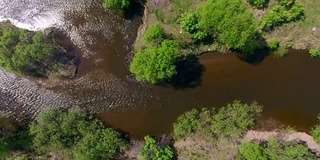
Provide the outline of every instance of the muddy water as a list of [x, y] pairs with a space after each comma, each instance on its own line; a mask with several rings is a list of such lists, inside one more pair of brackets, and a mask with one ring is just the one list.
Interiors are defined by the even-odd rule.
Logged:
[[120, 111], [118, 110], [108, 111], [100, 114], [101, 118], [113, 126], [122, 129], [135, 137], [141, 137], [147, 134], [157, 135], [165, 133], [170, 133], [173, 122], [177, 116], [185, 111], [195, 108], [218, 106], [224, 105], [236, 99], [246, 102], [257, 101], [264, 106], [264, 111], [259, 123], [259, 128], [272, 128], [279, 124], [295, 126], [297, 130], [308, 131], [310, 127], [316, 123], [316, 117], [320, 110], [320, 102], [317, 94], [320, 90], [320, 76], [317, 69], [320, 67], [320, 61], [311, 59], [306, 52], [291, 50], [288, 56], [282, 59], [277, 59], [272, 56], [267, 57], [264, 61], [256, 65], [249, 64], [240, 60], [234, 54], [209, 54], [201, 56], [200, 60], [206, 69], [202, 78], [202, 84], [198, 87], [180, 90], [171, 88], [155, 87], [151, 90], [146, 90], [148, 96], [158, 98], [150, 98], [146, 100], [144, 106], [138, 106], [131, 110]]
[[[169, 86], [153, 86], [137, 83], [129, 74], [128, 65], [132, 52], [132, 45], [135, 39], [141, 20], [137, 15], [125, 20], [121, 16], [108, 12], [103, 11], [100, 0], [72, 0], [68, 1], [60, 0], [49, 1], [33, 0], [24, 1], [25, 4], [17, 5], [18, 0], [0, 2], [1, 13], [0, 20], [5, 19], [15, 20], [14, 24], [31, 29], [41, 28], [51, 26], [57, 26], [64, 30], [75, 44], [79, 47], [80, 63], [77, 77], [73, 80], [66, 82], [49, 90], [41, 88], [32, 82], [14, 77], [2, 71], [0, 75], [0, 102], [5, 111], [20, 112], [35, 112], [49, 106], [59, 106], [70, 107], [79, 106], [93, 112], [101, 112], [98, 116], [111, 125], [124, 131], [129, 132], [131, 136], [140, 138], [146, 134], [157, 135], [171, 132], [172, 123], [178, 115], [193, 108], [220, 106], [238, 99], [246, 102], [257, 101], [264, 106], [264, 112], [259, 124], [263, 128], [267, 128], [277, 122], [282, 124], [296, 126], [297, 130], [307, 131], [310, 126], [316, 123], [316, 116], [320, 111], [320, 102], [317, 94], [320, 89], [320, 75], [317, 70], [320, 66], [320, 61], [311, 59], [306, 53], [298, 51], [291, 51], [287, 57], [279, 60], [269, 56], [259, 64], [253, 65], [240, 60], [233, 54], [208, 54], [200, 57], [200, 61], [206, 68], [202, 78], [202, 84], [192, 88], [176, 88]], [[19, 13], [26, 9], [26, 16]]]

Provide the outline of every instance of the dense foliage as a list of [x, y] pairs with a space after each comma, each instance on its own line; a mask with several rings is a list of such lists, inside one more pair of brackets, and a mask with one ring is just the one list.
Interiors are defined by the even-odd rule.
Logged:
[[200, 41], [204, 40], [208, 35], [203, 29], [201, 29], [197, 15], [193, 12], [188, 12], [190, 13], [182, 14], [180, 22], [181, 27], [183, 31], [190, 33], [195, 40]]
[[130, 0], [105, 0], [104, 4], [103, 5], [104, 8], [108, 10], [110, 9], [111, 10], [121, 11], [129, 8], [130, 6]]
[[257, 24], [252, 14], [248, 11], [246, 7], [241, 0], [227, 0], [229, 1], [221, 0], [208, 0], [198, 11], [200, 19], [199, 24], [202, 29], [217, 39], [218, 42], [228, 47], [228, 48], [238, 50], [244, 53], [252, 54], [258, 46], [256, 39], [257, 31], [256, 32]]
[[145, 140], [144, 145], [142, 151], [141, 159], [144, 160], [172, 160], [174, 157], [174, 153], [171, 147], [167, 145], [165, 146], [160, 146], [155, 139], [149, 136], [145, 136], [144, 139]]
[[52, 58], [53, 54], [57, 51], [55, 47], [52, 42], [53, 41], [46, 40], [44, 36], [40, 32], [32, 33], [25, 31], [27, 30], [12, 28], [4, 28], [0, 33], [0, 66], [7, 70], [11, 71], [20, 75], [28, 75], [32, 76], [41, 77], [46, 76], [47, 69], [50, 67], [45, 63], [48, 59]]
[[177, 73], [175, 63], [177, 59], [178, 54], [178, 50], [174, 41], [170, 40], [165, 40], [161, 42], [160, 46], [148, 46], [146, 49], [138, 51], [135, 55], [130, 65], [130, 71], [135, 75], [137, 80], [139, 81], [152, 83], [153, 84], [168, 80], [169, 80]]
[[279, 48], [280, 41], [277, 39], [273, 39], [275, 40], [272, 40], [268, 42], [267, 43], [268, 48], [272, 50], [275, 50]]
[[39, 114], [37, 121], [33, 122], [30, 126], [30, 133], [33, 137], [33, 148], [39, 153], [45, 153], [67, 149], [71, 149], [73, 151], [75, 158], [80, 159], [90, 159], [92, 160], [97, 159], [97, 160], [105, 158], [109, 159], [116, 155], [116, 154], [125, 150], [128, 146], [127, 142], [122, 139], [120, 134], [112, 129], [104, 127], [102, 123], [91, 116], [81, 111], [67, 111], [59, 109], [51, 109], [43, 112]]
[[279, 26], [285, 23], [289, 23], [290, 22], [299, 20], [304, 18], [304, 7], [300, 4], [296, 2], [294, 4], [291, 4], [291, 2], [293, 3], [293, 1], [289, 0], [283, 0], [281, 4], [283, 5], [277, 5], [267, 11], [266, 15], [262, 21], [261, 24], [261, 28], [265, 30], [268, 29], [273, 29], [274, 27]]
[[318, 120], [318, 124], [313, 127], [311, 131], [311, 134], [317, 143], [320, 143], [320, 123], [319, 125], [320, 120], [320, 116], [319, 114], [317, 118]]
[[156, 25], [151, 26], [146, 32], [144, 36], [145, 43], [158, 43], [158, 44], [162, 42], [162, 41], [166, 39], [166, 35], [164, 30], [160, 25], [156, 24]]
[[268, 1], [269, 0], [247, 0], [247, 2], [251, 5], [256, 8], [261, 9], [265, 7]]
[[280, 142], [274, 138], [270, 138], [267, 142], [259, 144], [260, 143], [254, 142], [245, 142], [240, 145], [239, 152], [237, 158], [237, 159], [242, 160], [286, 160], [284, 159], [291, 160], [315, 160], [317, 159], [315, 154], [309, 151], [309, 149], [305, 146], [296, 142]]
[[218, 136], [237, 137], [241, 135], [246, 132], [248, 128], [253, 127], [254, 123], [254, 117], [258, 115], [262, 111], [261, 106], [256, 103], [248, 104], [241, 103], [240, 101], [234, 101], [233, 103], [221, 108], [217, 112], [213, 109], [203, 109], [200, 111], [194, 109], [194, 110], [185, 113], [179, 116], [174, 124], [173, 131], [174, 138], [177, 140], [183, 139], [194, 133], [198, 132], [202, 132], [214, 138]]
[[312, 58], [315, 58], [320, 57], [320, 49], [311, 49], [310, 48], [309, 53]]

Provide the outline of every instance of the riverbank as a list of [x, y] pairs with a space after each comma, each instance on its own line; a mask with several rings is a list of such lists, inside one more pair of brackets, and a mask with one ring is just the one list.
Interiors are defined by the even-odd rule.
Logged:
[[[76, 73], [78, 60], [75, 47], [71, 41], [66, 37], [62, 31], [56, 28], [49, 28], [36, 32], [19, 29], [12, 25], [10, 21], [0, 23], [0, 29], [2, 34], [6, 34], [7, 40], [3, 39], [1, 41], [8, 53], [13, 54], [11, 55], [1, 54], [2, 61], [1, 61], [3, 69], [13, 73], [19, 76], [24, 77], [36, 82], [43, 87], [48, 88], [53, 87], [66, 80], [69, 80], [75, 77]], [[18, 47], [24, 47], [23, 51], [18, 50]], [[26, 41], [20, 37], [25, 36]], [[17, 38], [14, 34], [20, 34]], [[28, 62], [25, 62], [24, 59], [28, 59]], [[35, 36], [39, 37], [37, 40]], [[17, 40], [19, 43], [15, 44]]]
[[[180, 54], [199, 54], [216, 51], [217, 52], [229, 52], [227, 47], [213, 43], [208, 45], [195, 45], [193, 44], [191, 35], [182, 30], [180, 24], [180, 18], [182, 14], [194, 11], [206, 1], [201, 0], [193, 1], [186, 1], [182, 3], [178, 2], [171, 2], [167, 0], [151, 0], [146, 2], [143, 23], [138, 32], [139, 33], [135, 44], [135, 48], [138, 49], [143, 46], [143, 36], [146, 30], [155, 24], [160, 24], [165, 29], [166, 33], [176, 39], [181, 44], [188, 46], [187, 49], [182, 49]], [[281, 47], [290, 48], [301, 50], [316, 49], [320, 48], [320, 14], [319, 16], [320, 9], [316, 6], [320, 6], [320, 2], [316, 0], [297, 0], [296, 3], [301, 3], [304, 7], [305, 18], [303, 20], [299, 20], [278, 26], [271, 30], [267, 31], [258, 31], [267, 43], [275, 39], [279, 41]], [[277, 0], [270, 0], [266, 8], [260, 9], [255, 9], [243, 0], [244, 3], [249, 11], [256, 19], [259, 24], [265, 16], [268, 10], [272, 9], [278, 3]], [[261, 47], [267, 47], [266, 45]]]

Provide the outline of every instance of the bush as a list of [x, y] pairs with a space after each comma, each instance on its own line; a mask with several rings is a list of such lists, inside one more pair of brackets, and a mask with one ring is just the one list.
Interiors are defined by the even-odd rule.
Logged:
[[277, 26], [281, 26], [282, 24], [287, 23], [294, 21], [300, 20], [304, 18], [304, 8], [301, 4], [297, 3], [292, 4], [294, 5], [289, 5], [293, 7], [288, 8], [281, 6], [278, 5], [267, 11], [266, 15], [262, 21], [261, 24], [261, 28], [264, 29], [272, 29]]
[[165, 146], [161, 147], [158, 145], [156, 140], [149, 136], [145, 136], [145, 142], [142, 151], [142, 158], [140, 159], [147, 160], [172, 160], [174, 157], [174, 153], [171, 147], [169, 146]]
[[285, 57], [288, 53], [288, 49], [284, 47], [279, 47], [278, 49], [274, 51], [274, 56], [277, 58], [281, 58]]
[[130, 6], [130, 0], [105, 0], [103, 7], [108, 10], [108, 9], [118, 11], [124, 10], [129, 8]]
[[279, 48], [280, 41], [277, 39], [273, 39], [275, 40], [272, 40], [268, 42], [267, 43], [268, 48], [272, 50], [275, 50]]
[[69, 111], [58, 109], [50, 109], [45, 111], [44, 111], [39, 114], [36, 121], [30, 124], [30, 133], [33, 137], [33, 148], [39, 153], [45, 153], [67, 149], [72, 149], [75, 157], [82, 159], [98, 159], [109, 158], [113, 157], [117, 153], [122, 151], [129, 145], [122, 138], [121, 140], [120, 134], [113, 130], [109, 128], [105, 128], [102, 123], [102, 122], [95, 119], [91, 116], [81, 111]]
[[133, 73], [138, 81], [147, 82], [149, 82], [153, 84], [168, 80], [169, 80], [177, 73], [175, 64], [177, 59], [178, 54], [178, 50], [174, 41], [170, 40], [164, 40], [159, 47], [150, 46], [144, 50], [141, 50], [137, 53], [135, 55], [130, 65], [130, 72]]
[[248, 3], [252, 6], [256, 8], [261, 9], [265, 7], [268, 1], [269, 0], [247, 0]]
[[294, 4], [295, 0], [278, 0], [281, 5], [285, 7], [289, 8]]
[[200, 132], [205, 133], [209, 137], [216, 138], [224, 136], [230, 137], [234, 138], [240, 136], [244, 133], [250, 128], [254, 126], [254, 117], [258, 115], [262, 111], [261, 106], [256, 103], [248, 104], [244, 104], [239, 101], [234, 101], [233, 103], [221, 108], [216, 113], [214, 109], [202, 109], [201, 111], [193, 110], [185, 113], [179, 116], [176, 121], [173, 125], [173, 133], [175, 140], [180, 140], [186, 138], [190, 135], [194, 133]]
[[216, 38], [218, 42], [222, 44], [231, 49], [239, 50], [244, 53], [250, 54], [253, 53], [258, 46], [258, 42], [256, 40], [257, 30], [256, 32], [257, 24], [255, 19], [252, 15], [247, 9], [241, 0], [227, 0], [229, 1], [221, 0], [210, 0], [206, 2], [198, 12], [199, 18], [200, 18], [199, 23], [200, 27], [205, 31], [211, 36]]
[[305, 159], [311, 160], [315, 160], [317, 159], [315, 154], [310, 151], [309, 150], [306, 146], [293, 141], [289, 142], [278, 141], [277, 139], [273, 138], [272, 138], [267, 141], [259, 144], [260, 143], [254, 142], [245, 142], [240, 145], [237, 157], [237, 159], [242, 160], [286, 160], [307, 160]]
[[[320, 125], [318, 124], [317, 125], [316, 125], [312, 128], [311, 133], [312, 137], [314, 138], [317, 143], [320, 143]], [[318, 118], [318, 123], [320, 122], [320, 115], [318, 115], [317, 120]]]
[[267, 160], [267, 158], [266, 154], [265, 154], [263, 149], [258, 143], [254, 142], [246, 142], [242, 143], [239, 149], [239, 153], [238, 154], [237, 159], [242, 160]]
[[164, 40], [166, 39], [166, 35], [164, 30], [159, 24], [155, 24], [157, 25], [154, 25], [147, 30], [144, 36], [144, 39], [146, 43], [160, 43]]
[[180, 23], [182, 30], [191, 34], [194, 34], [198, 29], [199, 31], [199, 24], [198, 19], [195, 13], [193, 12], [189, 12], [191, 13], [183, 14], [182, 14], [181, 18]]
[[0, 36], [0, 66], [9, 71], [11, 71], [19, 75], [26, 75], [38, 77], [42, 77], [46, 76], [46, 72], [51, 67], [44, 63], [52, 58], [57, 51], [56, 47], [53, 44], [52, 40], [46, 40], [42, 34], [38, 32], [34, 33], [28, 32], [26, 30], [14, 28], [6, 28], [1, 31]]
[[309, 53], [312, 58], [318, 58], [320, 55], [320, 49], [311, 49], [310, 48]]

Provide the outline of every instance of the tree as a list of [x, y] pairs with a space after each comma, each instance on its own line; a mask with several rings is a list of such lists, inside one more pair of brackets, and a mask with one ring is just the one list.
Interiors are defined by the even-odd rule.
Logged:
[[237, 159], [242, 160], [267, 160], [267, 155], [265, 154], [263, 149], [258, 143], [254, 142], [245, 142], [243, 143], [242, 143], [239, 149], [239, 153], [237, 157]]
[[53, 44], [51, 40], [46, 40], [44, 36], [39, 32], [32, 33], [22, 29], [10, 28], [4, 28], [0, 34], [0, 66], [7, 70], [11, 71], [19, 75], [26, 75], [38, 77], [42, 77], [46, 76], [46, 72], [51, 68], [44, 63], [47, 59], [51, 59], [57, 51], [56, 47]]
[[200, 28], [217, 38], [217, 41], [229, 48], [232, 49], [238, 50], [244, 53], [251, 54], [258, 47], [258, 43], [256, 39], [257, 31], [256, 32], [257, 23], [251, 13], [249, 13], [246, 7], [241, 0], [227, 0], [229, 1], [221, 0], [209, 0], [199, 9], [198, 14], [200, 18], [199, 24]]
[[70, 111], [59, 109], [50, 109], [40, 113], [37, 118], [37, 120], [30, 125], [30, 133], [33, 137], [33, 148], [39, 153], [45, 153], [53, 151], [57, 151], [67, 149], [73, 150], [74, 155], [79, 159], [88, 159], [97, 160], [105, 158], [111, 158], [118, 153], [124, 151], [128, 147], [128, 143], [120, 137], [120, 133], [115, 131], [110, 128], [105, 128], [101, 122], [89, 115], [79, 110]]
[[149, 136], [146, 136], [144, 137], [145, 141], [142, 151], [142, 158], [140, 159], [147, 160], [172, 160], [174, 156], [174, 154], [171, 147], [169, 146], [165, 146], [161, 147], [158, 145], [156, 140]]
[[320, 116], [319, 114], [317, 118], [318, 120], [318, 124], [313, 127], [311, 131], [311, 134], [317, 143], [320, 143], [320, 125], [319, 124], [320, 120]]
[[154, 42], [159, 44], [164, 40], [166, 39], [166, 35], [164, 29], [158, 24], [151, 26], [146, 32], [144, 38], [144, 39], [146, 42], [147, 43], [154, 43]]
[[114, 10], [116, 11], [120, 11], [126, 9], [128, 9], [130, 6], [130, 0], [105, 0], [103, 7], [106, 9]]
[[248, 3], [254, 7], [259, 8], [257, 9], [261, 9], [265, 7], [268, 1], [269, 0], [247, 0]]
[[251, 104], [246, 104], [239, 101], [235, 101], [227, 106], [222, 107], [216, 112], [214, 108], [212, 109], [205, 109], [205, 108], [200, 111], [194, 110], [187, 112], [179, 116], [176, 121], [173, 125], [173, 133], [175, 140], [180, 140], [186, 138], [191, 134], [199, 132], [203, 133], [209, 137], [214, 138], [223, 137], [227, 137], [236, 138], [242, 135], [250, 128], [254, 126], [254, 118], [261, 113], [262, 110], [260, 105], [255, 102]]
[[149, 82], [153, 84], [161, 82], [167, 80], [169, 80], [177, 73], [175, 63], [177, 59], [178, 54], [178, 50], [174, 41], [170, 40], [164, 40], [159, 47], [149, 46], [146, 49], [138, 51], [133, 58], [132, 62], [130, 65], [130, 71], [135, 75], [137, 80], [140, 81], [145, 82]]

